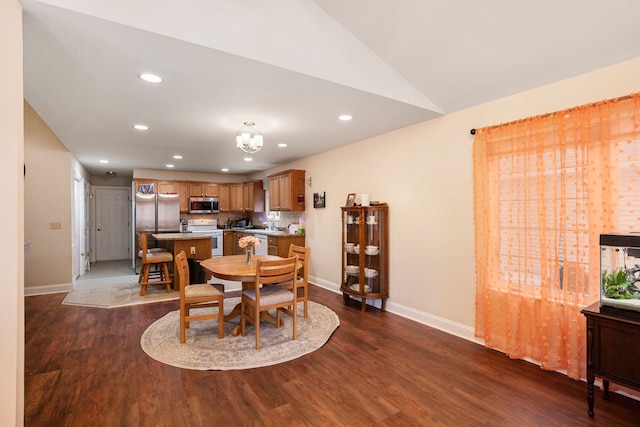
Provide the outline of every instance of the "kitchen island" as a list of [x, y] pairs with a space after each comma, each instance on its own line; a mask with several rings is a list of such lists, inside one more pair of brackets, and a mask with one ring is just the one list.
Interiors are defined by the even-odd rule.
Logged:
[[[157, 234], [153, 234], [153, 236], [161, 247], [168, 249], [174, 256], [183, 250], [188, 258], [193, 259], [202, 260], [211, 258], [212, 250], [212, 236], [198, 233], [161, 233]], [[179, 291], [180, 287], [178, 276], [174, 274], [174, 289]]]

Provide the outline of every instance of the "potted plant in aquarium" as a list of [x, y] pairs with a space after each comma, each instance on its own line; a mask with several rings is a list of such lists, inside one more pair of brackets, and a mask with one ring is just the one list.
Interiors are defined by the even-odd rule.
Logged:
[[616, 268], [610, 273], [606, 270], [603, 271], [602, 276], [602, 286], [606, 297], [614, 299], [627, 299], [640, 298], [640, 289], [636, 288], [635, 281], [633, 283], [629, 273], [626, 269], [620, 268]]

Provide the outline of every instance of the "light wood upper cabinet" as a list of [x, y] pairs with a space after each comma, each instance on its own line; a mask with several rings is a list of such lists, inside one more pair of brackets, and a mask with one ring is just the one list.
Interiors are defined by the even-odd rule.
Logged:
[[188, 213], [190, 208], [189, 203], [189, 182], [178, 182], [178, 191], [179, 197], [180, 213]]
[[208, 197], [218, 197], [219, 195], [219, 188], [218, 184], [209, 183], [205, 183], [205, 196]]
[[179, 190], [178, 187], [178, 183], [175, 181], [158, 181], [157, 184], [157, 193], [162, 194], [178, 194]]
[[270, 210], [281, 211], [305, 211], [305, 170], [288, 170], [269, 176], [269, 204]]
[[189, 197], [218, 197], [220, 212], [265, 212], [265, 193], [261, 179], [243, 183], [224, 183], [220, 184], [207, 182], [177, 181], [158, 181], [150, 179], [134, 179], [134, 185], [135, 192], [142, 188], [142, 192], [149, 192], [167, 194], [178, 194], [180, 199], [180, 213], [189, 213], [190, 204]]
[[195, 182], [190, 182], [189, 185], [189, 196], [192, 197], [203, 197], [205, 191], [204, 187], [205, 183]]
[[230, 212], [230, 188], [229, 184], [218, 184], [219, 196], [219, 207], [221, 212]]
[[280, 193], [279, 176], [268, 176], [269, 188], [269, 210], [275, 211], [280, 209]]
[[219, 189], [218, 184], [213, 183], [201, 182], [189, 182], [189, 195], [192, 197], [215, 197], [219, 196]]
[[230, 210], [234, 212], [243, 212], [243, 183], [234, 183], [229, 185], [230, 199]]
[[264, 212], [265, 202], [265, 192], [263, 188], [263, 182], [259, 180], [243, 183], [243, 211], [248, 212]]

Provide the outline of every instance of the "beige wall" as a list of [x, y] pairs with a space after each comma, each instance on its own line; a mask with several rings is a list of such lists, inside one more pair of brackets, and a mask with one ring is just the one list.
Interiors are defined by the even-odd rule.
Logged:
[[[305, 169], [307, 178], [312, 177], [313, 188], [307, 187], [307, 208], [305, 213], [307, 244], [312, 248], [310, 274], [312, 281], [336, 290], [340, 284], [341, 244], [340, 207], [344, 205], [347, 193], [370, 193], [373, 200], [388, 202], [390, 209], [390, 290], [389, 310], [441, 328], [468, 338], [472, 338], [475, 312], [475, 287], [472, 160], [473, 137], [469, 130], [640, 91], [640, 57], [638, 59], [445, 116], [298, 161], [277, 169]], [[326, 191], [326, 209], [313, 209], [312, 193]], [[253, 177], [274, 173], [275, 169]]]
[[3, 340], [0, 349], [0, 426], [22, 426], [24, 405], [24, 253], [23, 190], [23, 110], [22, 29], [21, 6], [17, 0], [0, 1], [0, 83], [0, 139], [3, 151], [0, 157], [0, 179], [3, 184], [3, 201], [0, 205], [0, 257], [3, 265], [1, 282], [2, 296], [0, 300], [0, 336]]
[[[27, 170], [24, 189], [25, 213], [25, 234], [32, 242], [30, 254], [25, 263], [25, 287], [29, 293], [29, 288], [48, 285], [71, 286], [73, 273], [72, 256], [72, 207], [74, 158], [71, 154], [27, 102], [24, 102], [25, 145], [24, 152]], [[61, 229], [50, 229], [50, 222], [60, 222]]]

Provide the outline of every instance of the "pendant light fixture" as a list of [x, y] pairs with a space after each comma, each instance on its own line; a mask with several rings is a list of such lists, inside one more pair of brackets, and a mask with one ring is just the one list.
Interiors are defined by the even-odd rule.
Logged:
[[241, 127], [236, 134], [236, 144], [239, 149], [246, 153], [255, 153], [263, 148], [263, 137], [259, 130], [255, 126], [255, 122], [244, 122], [244, 126]]

